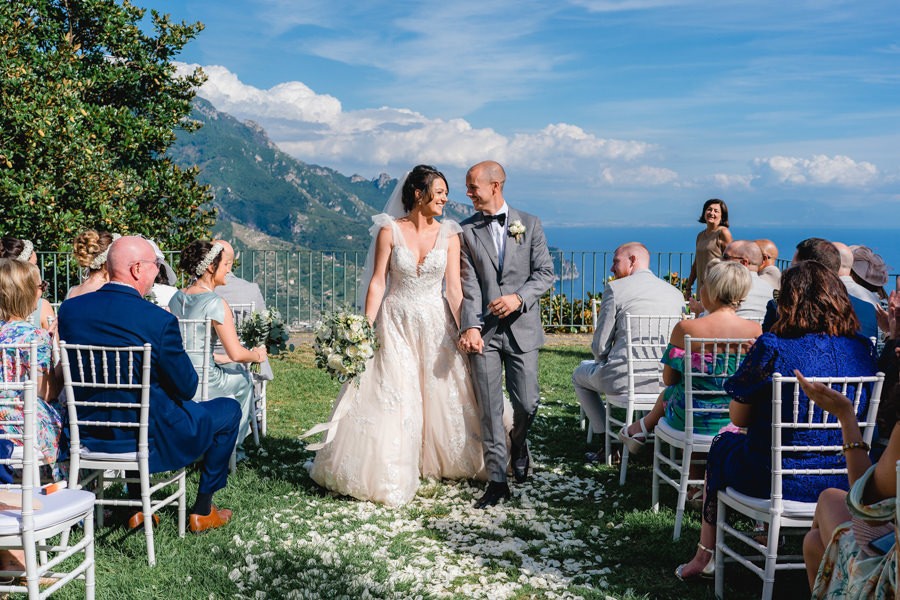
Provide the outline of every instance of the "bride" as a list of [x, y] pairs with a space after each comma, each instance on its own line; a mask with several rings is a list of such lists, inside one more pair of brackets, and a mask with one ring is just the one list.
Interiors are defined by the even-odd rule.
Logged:
[[374, 240], [362, 286], [371, 272], [363, 305], [369, 322], [374, 322], [379, 348], [356, 384], [348, 381], [339, 393], [329, 422], [315, 427], [304, 435], [327, 431], [324, 443], [307, 446], [318, 452], [309, 473], [318, 484], [337, 493], [398, 507], [414, 498], [421, 477], [457, 479], [485, 477], [478, 410], [465, 358], [456, 347], [461, 301], [459, 224], [449, 220], [436, 221], [443, 211], [449, 189], [445, 176], [433, 167], [419, 164], [396, 186], [384, 214], [374, 216], [371, 230]]

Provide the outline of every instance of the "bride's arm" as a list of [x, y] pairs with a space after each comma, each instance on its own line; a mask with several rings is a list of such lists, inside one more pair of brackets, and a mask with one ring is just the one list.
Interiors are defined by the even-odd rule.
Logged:
[[460, 314], [463, 297], [460, 274], [460, 235], [453, 235], [448, 239], [447, 258], [447, 264], [445, 272], [446, 292], [446, 297], [454, 319], [458, 328], [460, 324]]
[[365, 304], [365, 314], [370, 323], [374, 323], [379, 310], [385, 292], [388, 263], [392, 247], [392, 234], [390, 226], [381, 229], [376, 240], [374, 268], [367, 292]]

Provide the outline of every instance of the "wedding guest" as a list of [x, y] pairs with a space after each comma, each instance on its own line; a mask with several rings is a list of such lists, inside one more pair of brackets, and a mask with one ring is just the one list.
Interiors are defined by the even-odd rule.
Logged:
[[[840, 268], [840, 255], [837, 248], [826, 239], [813, 237], [803, 240], [797, 246], [792, 262], [792, 267], [804, 261], [816, 261], [823, 265], [830, 271], [836, 275]], [[872, 338], [878, 336], [878, 314], [874, 306], [869, 303], [849, 295], [851, 306], [859, 324], [859, 333], [865, 337]], [[777, 306], [776, 301], [772, 299], [767, 305], [766, 315], [763, 322], [762, 328], [764, 332], [769, 331], [777, 318]]]
[[763, 260], [760, 266], [759, 273], [760, 278], [770, 284], [774, 289], [779, 290], [780, 288], [781, 271], [776, 265], [778, 254], [777, 246], [771, 240], [765, 239], [754, 240], [762, 252]]
[[726, 203], [719, 199], [710, 199], [705, 202], [698, 222], [705, 224], [706, 228], [697, 235], [695, 258], [687, 282], [685, 293], [685, 298], [690, 297], [692, 284], [696, 281], [698, 288], [703, 285], [708, 262], [714, 258], [722, 258], [725, 247], [733, 240], [729, 229], [728, 210]]
[[[262, 312], [266, 310], [266, 305], [260, 289], [259, 285], [236, 276], [233, 272], [228, 272], [225, 279], [225, 284], [216, 288], [215, 293], [232, 305], [239, 304], [254, 304], [254, 312]], [[261, 380], [271, 381], [274, 377], [269, 361], [267, 360], [260, 364], [260, 371], [256, 376]]]
[[840, 268], [838, 272], [839, 277], [845, 285], [850, 296], [870, 303], [880, 308], [879, 300], [877, 296], [855, 281], [851, 274], [854, 261], [854, 255], [851, 249], [846, 244], [839, 242], [832, 242], [839, 252], [840, 258]]
[[[674, 328], [667, 348], [661, 361], [664, 365], [663, 378], [666, 387], [649, 413], [619, 433], [619, 438], [631, 453], [639, 453], [662, 416], [672, 428], [683, 431], [685, 426], [685, 402], [684, 371], [694, 365], [705, 364], [704, 371], [731, 375], [737, 367], [737, 355], [692, 354], [685, 365], [686, 351], [683, 337], [755, 339], [762, 333], [758, 322], [739, 317], [739, 308], [752, 286], [750, 272], [738, 263], [714, 260], [709, 266], [705, 283], [700, 292], [708, 312], [701, 318], [680, 321]], [[704, 413], [703, 409], [727, 408], [730, 397], [722, 391], [723, 378], [694, 378], [695, 389], [706, 391], [720, 390], [720, 396], [703, 395], [694, 399], [694, 407], [701, 412], [694, 412], [693, 425], [695, 433], [702, 435], [714, 435], [730, 423], [729, 414], [720, 412]]]
[[[602, 394], [625, 394], [628, 390], [626, 314], [681, 316], [684, 304], [681, 291], [659, 278], [650, 269], [650, 253], [642, 243], [632, 242], [619, 246], [614, 253], [611, 271], [616, 279], [607, 283], [603, 291], [597, 323], [591, 346], [594, 359], [582, 361], [572, 374], [573, 387], [579, 402], [589, 419], [591, 428], [598, 433], [605, 433], [605, 410]], [[638, 392], [658, 389], [658, 374], [655, 366], [635, 374], [635, 388]], [[658, 335], [665, 339], [669, 337], [670, 331], [660, 331]], [[588, 461], [599, 460], [599, 455], [590, 455]]]
[[[869, 340], [856, 334], [860, 324], [853, 312], [845, 288], [833, 271], [816, 261], [807, 260], [783, 272], [781, 293], [778, 298], [778, 317], [771, 330], [758, 338], [735, 374], [725, 382], [725, 391], [731, 394], [730, 415], [733, 425], [747, 428], [746, 434], [725, 431], [716, 437], [708, 454], [701, 535], [693, 560], [676, 568], [676, 577], [684, 580], [713, 576], [713, 559], [716, 531], [717, 493], [728, 486], [753, 497], [767, 498], [770, 494], [772, 377], [774, 373], [791, 373], [796, 369], [813, 376], [869, 376], [875, 373], [874, 349]], [[845, 476], [786, 476], [783, 481], [783, 498], [814, 503], [822, 489], [829, 487], [848, 488]], [[836, 430], [815, 430], [793, 432], [785, 429], [783, 444], [798, 446], [832, 445], [838, 443], [841, 434]], [[786, 458], [787, 468], [840, 468], [845, 464], [843, 457], [812, 452]], [[809, 399], [801, 395], [798, 410], [805, 414], [809, 407]], [[784, 403], [784, 420], [791, 420], [792, 403]], [[859, 407], [859, 416], [865, 415], [869, 399], [864, 398]]]
[[[51, 333], [30, 323], [27, 318], [35, 302], [41, 296], [41, 282], [38, 268], [29, 262], [0, 258], [0, 344], [19, 344], [38, 341], [37, 356], [30, 356], [28, 351], [24, 351], [18, 372], [16, 372], [15, 352], [7, 349], [2, 357], [5, 372], [23, 381], [28, 378], [30, 370], [33, 364], [39, 373], [37, 391], [37, 423], [36, 432], [38, 447], [45, 462], [53, 467], [54, 479], [62, 479], [65, 475], [58, 462], [60, 455], [60, 442], [63, 425], [57, 400], [62, 387], [61, 369], [52, 365]], [[4, 405], [0, 410], [0, 422], [22, 419], [20, 410]], [[0, 430], [19, 429], [17, 425], [7, 424], [0, 426]], [[67, 458], [64, 450], [62, 458]]]
[[[803, 551], [813, 599], [835, 598], [854, 600], [867, 600], [871, 598], [895, 598], [897, 561], [895, 527], [896, 483], [896, 463], [900, 456], [900, 428], [894, 427], [886, 449], [876, 464], [872, 465], [851, 401], [840, 393], [819, 382], [809, 382], [800, 371], [794, 371], [804, 392], [822, 409], [837, 417], [841, 425], [850, 491], [831, 488], [822, 491], [818, 498], [812, 528], [804, 538]], [[880, 552], [870, 544], [884, 536], [894, 537]], [[895, 387], [891, 394], [896, 397], [900, 389]]]
[[[149, 342], [152, 354], [149, 426], [149, 465], [151, 473], [180, 469], [202, 459], [197, 496], [189, 515], [189, 528], [196, 533], [223, 526], [231, 519], [232, 510], [217, 508], [212, 502], [215, 493], [226, 486], [230, 458], [235, 445], [240, 412], [237, 404], [232, 398], [217, 398], [201, 403], [191, 401], [198, 386], [197, 373], [183, 347], [177, 321], [171, 314], [144, 300], [158, 271], [157, 257], [147, 240], [127, 235], [112, 243], [108, 257], [109, 283], [96, 292], [67, 300], [60, 308], [60, 338], [70, 343], [115, 346], [139, 346]], [[81, 430], [81, 442], [95, 452], [135, 452], [137, 429], [115, 429], [108, 437], [94, 437], [89, 427]], [[79, 389], [75, 397], [99, 402], [97, 407], [85, 407], [84, 419], [111, 420], [110, 411], [102, 406], [102, 402], [135, 402], [132, 391]], [[129, 527], [136, 528], [143, 525], [143, 512], [135, 512], [129, 520]], [[139, 497], [140, 489], [130, 484], [127, 491], [131, 498]]]
[[726, 248], [723, 256], [724, 260], [737, 261], [749, 270], [751, 281], [751, 286], [749, 291], [737, 311], [737, 316], [747, 319], [754, 319], [760, 321], [765, 317], [767, 303], [773, 299], [774, 289], [771, 285], [761, 279], [758, 273], [762, 260], [762, 252], [754, 242], [742, 240], [734, 240]]
[[120, 236], [104, 231], [99, 232], [90, 228], [78, 235], [73, 242], [73, 254], [78, 265], [83, 268], [82, 283], [70, 288], [66, 295], [66, 299], [98, 290], [109, 281], [106, 264], [110, 244]]
[[[5, 235], [0, 241], [0, 258], [9, 258], [37, 265], [38, 259], [33, 243], [29, 240], [25, 240]], [[41, 296], [37, 300], [33, 309], [27, 317], [28, 321], [44, 329], [50, 329], [52, 321], [55, 316], [54, 310], [48, 301]], [[41, 293], [45, 293], [48, 286], [47, 281], [41, 281]]]
[[[236, 331], [232, 312], [227, 302], [214, 293], [215, 288], [224, 284], [226, 275], [231, 270], [234, 259], [234, 252], [230, 244], [224, 240], [210, 241], [197, 240], [188, 245], [182, 252], [179, 267], [194, 279], [188, 287], [175, 293], [169, 303], [169, 309], [178, 319], [211, 319], [214, 335], [209, 350], [210, 366], [208, 392], [210, 396], [230, 396], [238, 400], [241, 407], [241, 419], [238, 434], [238, 460], [243, 459], [241, 444], [250, 431], [250, 419], [253, 412], [254, 400], [253, 382], [248, 370], [234, 365], [220, 363], [213, 353], [216, 340], [220, 340], [230, 363], [260, 363], [266, 360], [267, 352], [265, 344], [251, 349], [243, 348]], [[200, 358], [192, 357], [195, 362], [195, 367], [200, 368]]]
[[168, 305], [171, 299], [177, 291], [177, 277], [171, 266], [169, 266], [165, 260], [165, 256], [157, 244], [152, 240], [147, 239], [148, 243], [153, 247], [155, 255], [160, 265], [159, 271], [150, 292], [150, 297], [154, 303], [168, 310]]
[[858, 284], [870, 292], [872, 297], [876, 304], [887, 297], [884, 287], [888, 280], [888, 269], [882, 257], [866, 246], [856, 245], [850, 247], [854, 259], [850, 274]]

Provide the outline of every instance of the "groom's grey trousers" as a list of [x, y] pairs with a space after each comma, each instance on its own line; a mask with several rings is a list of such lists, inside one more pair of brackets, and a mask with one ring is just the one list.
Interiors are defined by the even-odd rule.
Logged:
[[501, 320], [501, 325], [486, 344], [482, 354], [469, 354], [470, 366], [473, 372], [473, 384], [482, 415], [482, 434], [486, 469], [489, 481], [502, 482], [507, 481], [507, 433], [503, 422], [504, 402], [501, 379], [504, 368], [506, 376], [506, 386], [513, 408], [513, 429], [510, 435], [513, 448], [520, 447], [525, 443], [528, 428], [537, 410], [539, 402], [538, 371], [538, 350], [522, 353]]

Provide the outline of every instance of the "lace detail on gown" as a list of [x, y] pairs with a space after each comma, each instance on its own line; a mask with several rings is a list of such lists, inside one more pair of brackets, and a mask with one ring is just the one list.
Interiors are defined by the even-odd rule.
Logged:
[[339, 493], [396, 506], [408, 502], [415, 494], [421, 477], [456, 478], [483, 476], [483, 459], [480, 436], [480, 419], [465, 357], [456, 349], [457, 329], [442, 293], [449, 236], [459, 232], [458, 224], [444, 220], [435, 245], [419, 265], [395, 222], [389, 218], [375, 222], [392, 228], [394, 246], [389, 263], [389, 284], [376, 320], [376, 333], [380, 346], [356, 384], [348, 382], [339, 394], [329, 423], [313, 428], [310, 432], [328, 431], [324, 443], [310, 447], [318, 450], [310, 475], [322, 486]]

